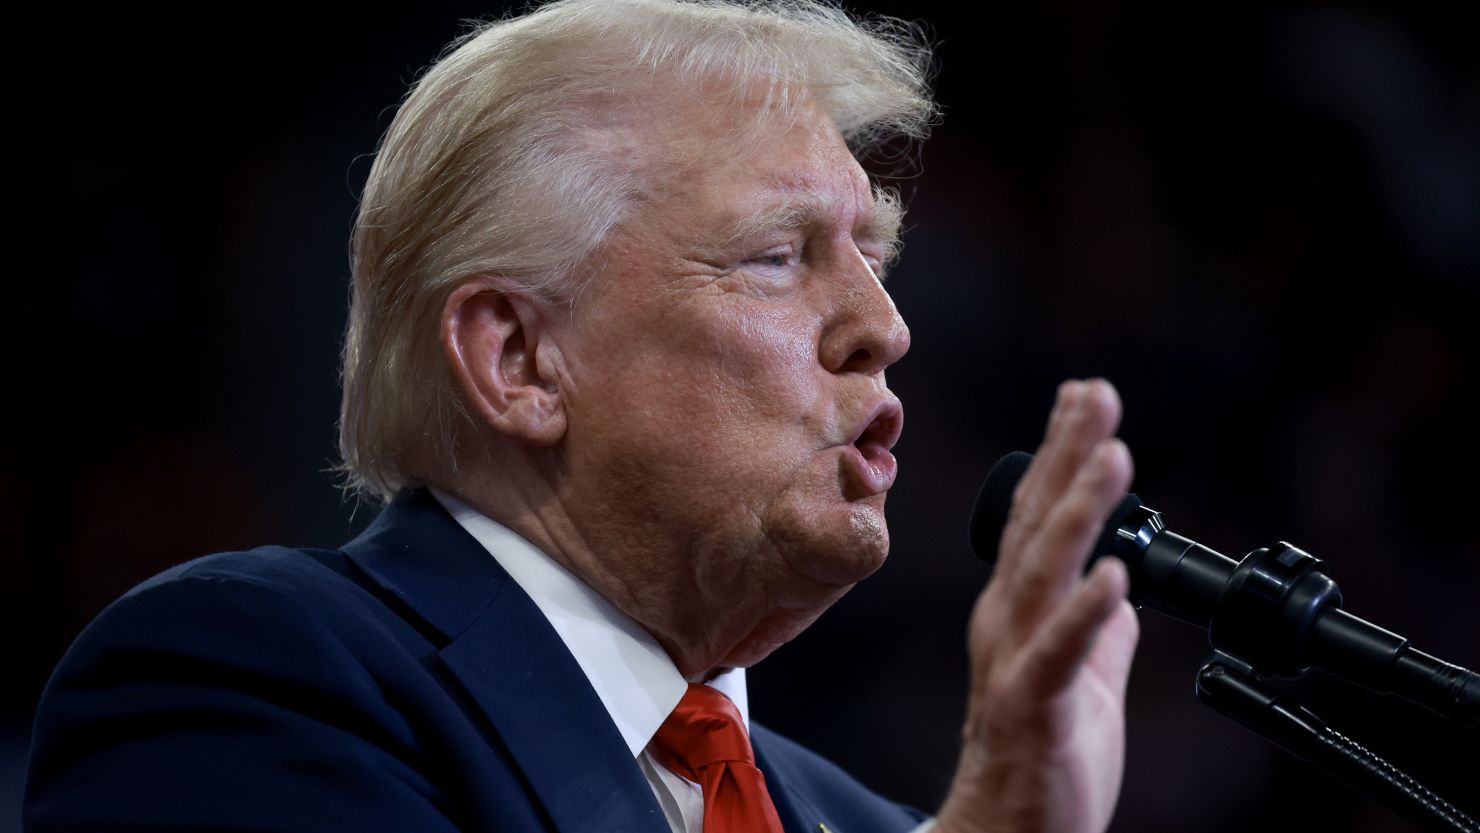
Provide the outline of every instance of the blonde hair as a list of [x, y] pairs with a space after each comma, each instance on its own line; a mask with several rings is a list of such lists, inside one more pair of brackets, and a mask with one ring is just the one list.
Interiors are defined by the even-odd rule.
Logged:
[[836, 7], [812, 0], [729, 2], [725, 0], [558, 0], [525, 15], [484, 25], [450, 45], [412, 88], [381, 142], [364, 191], [352, 238], [353, 291], [342, 366], [341, 455], [349, 489], [383, 500], [418, 482], [416, 464], [455, 466], [454, 436], [465, 414], [440, 349], [440, 315], [448, 293], [471, 274], [498, 274], [522, 290], [563, 301], [579, 290], [583, 265], [623, 221], [649, 184], [631, 155], [606, 147], [614, 108], [665, 82], [671, 87], [719, 82], [731, 90], [761, 84], [766, 97], [753, 122], [793, 111], [805, 96], [827, 111], [855, 153], [861, 155], [899, 137], [923, 138], [936, 112], [927, 88], [929, 49], [912, 25], [886, 18], [856, 21]]

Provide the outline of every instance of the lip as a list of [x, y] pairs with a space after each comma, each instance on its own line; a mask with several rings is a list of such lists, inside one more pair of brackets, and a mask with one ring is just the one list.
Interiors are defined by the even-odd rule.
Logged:
[[885, 493], [892, 487], [897, 475], [897, 462], [891, 450], [900, 437], [903, 427], [903, 409], [898, 399], [890, 396], [880, 399], [858, 425], [850, 440], [840, 445], [845, 451], [845, 457], [850, 460], [854, 484], [859, 493], [848, 497], [867, 497]]

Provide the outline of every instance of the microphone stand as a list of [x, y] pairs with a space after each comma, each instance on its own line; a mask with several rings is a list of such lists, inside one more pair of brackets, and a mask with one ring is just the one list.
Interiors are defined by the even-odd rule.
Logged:
[[[1119, 555], [1133, 576], [1129, 601], [1207, 630], [1214, 650], [1197, 674], [1198, 699], [1300, 758], [1335, 775], [1424, 830], [1480, 833], [1476, 821], [1408, 776], [1325, 723], [1313, 713], [1265, 685], [1263, 678], [1300, 678], [1313, 667], [1379, 692], [1398, 695], [1471, 728], [1480, 727], [1480, 675], [1417, 650], [1404, 638], [1342, 611], [1340, 591], [1319, 559], [1284, 542], [1252, 552], [1238, 562], [1168, 530], [1157, 512], [1141, 504], [1138, 496], [1128, 493], [1110, 516], [1093, 553]], [[989, 564], [995, 562], [999, 537], [1010, 516], [1015, 488], [1033, 458], [1018, 451], [1001, 458], [984, 483], [970, 522], [972, 549]]]
[[1280, 748], [1341, 779], [1422, 830], [1467, 833], [1480, 831], [1474, 820], [1416, 780], [1325, 723], [1312, 711], [1279, 695], [1275, 690], [1260, 682], [1252, 665], [1215, 649], [1197, 673], [1196, 690], [1200, 701], [1266, 738]]
[[[1245, 639], [1251, 610], [1277, 608], [1290, 602], [1286, 594], [1268, 594], [1271, 582], [1237, 580], [1215, 612], [1209, 625], [1215, 648], [1196, 674], [1196, 693], [1201, 702], [1250, 729], [1291, 754], [1345, 781], [1422, 830], [1467, 833], [1480, 833], [1476, 821], [1408, 775], [1327, 724], [1314, 713], [1263, 683], [1261, 677], [1267, 676], [1244, 656], [1260, 657], [1260, 664], [1282, 677], [1301, 676], [1310, 669], [1299, 667], [1293, 652], [1267, 651], [1270, 645], [1298, 646], [1303, 640], [1295, 619], [1308, 628], [1310, 616], [1291, 613], [1278, 617], [1290, 629], [1271, 642], [1269, 632]], [[1279, 574], [1325, 576], [1319, 560], [1282, 542], [1277, 547], [1253, 551], [1240, 564], [1239, 572], [1251, 576]], [[1318, 597], [1336, 593], [1334, 584], [1292, 606], [1308, 611], [1325, 606]]]

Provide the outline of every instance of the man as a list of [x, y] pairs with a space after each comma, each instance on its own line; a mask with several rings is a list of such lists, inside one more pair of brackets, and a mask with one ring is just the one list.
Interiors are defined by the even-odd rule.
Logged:
[[[970, 622], [973, 680], [958, 776], [934, 820], [876, 797], [827, 762], [747, 720], [743, 670], [800, 632], [888, 554], [885, 505], [903, 413], [883, 378], [911, 338], [882, 285], [901, 217], [892, 194], [873, 188], [854, 156], [896, 135], [921, 135], [933, 112], [924, 88], [924, 54], [902, 27], [863, 28], [834, 9], [800, 3], [759, 7], [643, 0], [567, 0], [485, 28], [444, 57], [408, 96], [376, 157], [356, 228], [354, 300], [345, 354], [342, 447], [355, 486], [390, 503], [368, 532], [338, 551], [263, 550], [205, 558], [158, 576], [116, 603], [78, 639], [48, 688], [38, 718], [26, 809], [30, 830], [784, 830], [1097, 831], [1107, 826], [1120, 782], [1124, 686], [1137, 631], [1116, 561], [1080, 575], [1100, 520], [1129, 485], [1130, 457], [1113, 435], [1118, 400], [1105, 382], [1065, 384], [1038, 457], [1020, 487], [997, 571]], [[723, 754], [696, 757], [720, 738]]]

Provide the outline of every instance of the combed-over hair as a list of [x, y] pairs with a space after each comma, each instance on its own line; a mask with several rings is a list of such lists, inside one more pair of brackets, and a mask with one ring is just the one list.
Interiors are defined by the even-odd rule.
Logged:
[[493, 273], [549, 300], [568, 300], [580, 289], [586, 264], [644, 191], [644, 172], [632, 155], [608, 146], [611, 110], [660, 84], [765, 90], [755, 123], [790, 112], [808, 97], [822, 106], [858, 156], [896, 138], [923, 138], [936, 112], [926, 85], [930, 52], [915, 26], [885, 17], [857, 21], [836, 7], [812, 0], [558, 0], [522, 16], [487, 23], [454, 42], [414, 85], [381, 142], [366, 184], [352, 238], [352, 299], [342, 363], [341, 467], [352, 490], [383, 501], [420, 481], [417, 465], [456, 466], [454, 437], [465, 412], [440, 351], [440, 316], [447, 296], [465, 277]]

